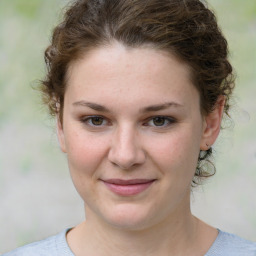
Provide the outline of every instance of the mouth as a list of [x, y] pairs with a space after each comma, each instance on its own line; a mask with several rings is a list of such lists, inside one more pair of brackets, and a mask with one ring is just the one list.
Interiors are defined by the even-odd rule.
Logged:
[[109, 190], [118, 195], [123, 196], [131, 196], [139, 194], [149, 188], [156, 180], [157, 179], [132, 179], [128, 180], [116, 179], [109, 179], [105, 180], [102, 180], [103, 182]]

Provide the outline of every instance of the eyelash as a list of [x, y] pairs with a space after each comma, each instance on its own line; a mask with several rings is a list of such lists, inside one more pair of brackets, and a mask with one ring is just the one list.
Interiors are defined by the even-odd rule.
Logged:
[[106, 118], [105, 118], [102, 116], [88, 116], [86, 117], [81, 119], [81, 121], [82, 123], [92, 127], [100, 127], [104, 125], [105, 124], [101, 125], [103, 124], [97, 125], [93, 124], [92, 122], [95, 117], [96, 120], [96, 118], [100, 119], [104, 122], [107, 122]]
[[[143, 125], [146, 126], [150, 126], [160, 128], [164, 128], [169, 126], [175, 123], [177, 121], [174, 118], [166, 116], [155, 116], [150, 118], [149, 118], [145, 124]], [[163, 119], [164, 123], [163, 125], [149, 125], [149, 122], [154, 122], [154, 119]]]
[[[176, 123], [176, 121], [173, 117], [163, 116], [154, 116], [147, 119], [146, 122], [143, 122], [143, 126], [149, 126], [159, 128], [165, 128], [175, 123]], [[110, 124], [107, 123], [109, 123], [107, 119], [105, 117], [101, 116], [94, 115], [96, 116], [88, 116], [84, 118], [81, 119], [81, 121], [82, 123], [91, 127], [97, 127], [99, 128]], [[159, 119], [163, 119], [164, 123], [163, 125], [151, 125], [148, 123], [156, 121], [157, 117]], [[96, 125], [92, 123], [94, 118], [102, 120], [102, 124]]]

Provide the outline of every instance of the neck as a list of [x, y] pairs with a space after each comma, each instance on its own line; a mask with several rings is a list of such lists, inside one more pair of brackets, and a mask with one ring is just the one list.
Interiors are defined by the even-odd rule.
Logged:
[[[113, 255], [111, 256], [128, 255], [178, 255], [179, 252], [188, 247], [190, 243], [193, 244], [194, 240], [193, 234], [196, 233], [197, 225], [197, 221], [191, 214], [190, 218], [185, 220], [184, 222], [180, 220], [167, 220], [154, 226], [140, 230], [122, 230], [114, 228], [110, 229], [98, 229], [97, 234], [97, 239], [94, 240], [95, 244], [105, 245], [98, 249], [105, 253], [94, 255]], [[85, 222], [85, 229], [88, 228], [88, 231], [92, 232], [91, 228]]]
[[76, 255], [95, 255], [99, 256], [112, 255], [112, 256], [127, 255], [159, 255], [163, 256], [172, 255], [192, 255], [190, 251], [198, 251], [198, 243], [202, 227], [201, 222], [192, 215], [189, 206], [184, 212], [184, 208], [183, 208], [169, 216], [161, 222], [147, 228], [136, 230], [121, 229], [108, 224], [104, 223], [96, 217], [90, 209], [86, 209], [87, 220], [72, 230], [68, 236], [68, 242]]

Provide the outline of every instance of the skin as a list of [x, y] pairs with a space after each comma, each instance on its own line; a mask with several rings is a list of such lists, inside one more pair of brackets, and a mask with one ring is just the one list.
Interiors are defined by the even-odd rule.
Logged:
[[[117, 42], [107, 47], [98, 48], [89, 52], [71, 65], [68, 72], [67, 87], [64, 100], [63, 123], [58, 122], [58, 136], [62, 151], [66, 153], [72, 179], [77, 190], [84, 202], [87, 220], [68, 232], [67, 240], [70, 247], [76, 255], [177, 255], [204, 255], [216, 238], [217, 231], [192, 216], [190, 209], [190, 198], [191, 182], [196, 168], [199, 151], [207, 149], [207, 144], [212, 145], [218, 136], [222, 115], [224, 99], [220, 98], [214, 111], [206, 116], [201, 116], [199, 94], [190, 80], [190, 68], [168, 53], [147, 47], [128, 49]], [[121, 196], [114, 193], [103, 183], [105, 179], [153, 179], [154, 181], [147, 189], [138, 194], [130, 196]], [[154, 119], [157, 115], [161, 119]]]

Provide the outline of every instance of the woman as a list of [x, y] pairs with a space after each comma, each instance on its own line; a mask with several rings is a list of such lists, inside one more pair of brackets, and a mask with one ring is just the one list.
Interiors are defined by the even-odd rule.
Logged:
[[95, 256], [118, 255], [187, 255], [191, 256], [236, 255], [256, 255], [256, 244], [210, 226], [193, 216], [190, 210], [190, 188], [212, 174], [205, 165], [211, 154], [211, 148], [219, 133], [223, 114], [228, 115], [230, 97], [234, 86], [231, 66], [227, 58], [227, 44], [216, 22], [215, 16], [204, 4], [197, 0], [77, 0], [67, 10], [64, 20], [54, 31], [51, 44], [46, 51], [45, 56], [48, 73], [42, 84], [45, 102], [49, 105], [51, 114], [56, 115], [58, 136], [62, 151], [67, 154], [68, 162], [73, 182], [85, 205], [86, 221], [75, 227], [40, 242], [25, 246], [5, 255], [91, 255]]

